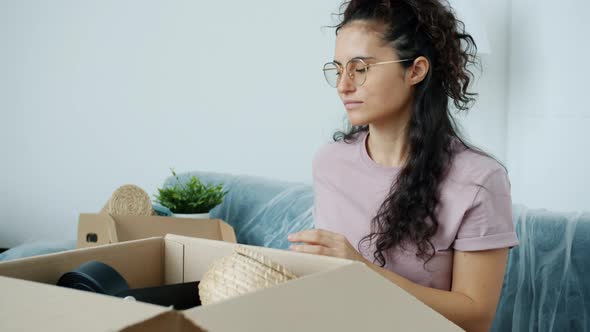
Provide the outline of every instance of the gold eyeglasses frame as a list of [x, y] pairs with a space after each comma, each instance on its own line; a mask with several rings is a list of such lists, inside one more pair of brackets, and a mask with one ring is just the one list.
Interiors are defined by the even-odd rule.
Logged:
[[[334, 61], [325, 63], [323, 69], [324, 76], [327, 82], [331, 87], [336, 88], [340, 82], [343, 72], [346, 71], [346, 73], [355, 85], [357, 87], [362, 86], [366, 82], [368, 74], [368, 69], [373, 66], [387, 64], [398, 63], [408, 61], [412, 61], [415, 59], [406, 59], [385, 61], [367, 64], [363, 59], [357, 58], [353, 58], [346, 63], [346, 66], [342, 67], [342, 65]], [[355, 74], [347, 69], [352, 61], [363, 63], [364, 68], [362, 73], [365, 73], [363, 81], [359, 83], [355, 82]], [[328, 71], [332, 71], [334, 70], [338, 70], [338, 76], [336, 80], [335, 84], [332, 84], [326, 73]], [[329, 65], [332, 65], [336, 68], [325, 68]]]

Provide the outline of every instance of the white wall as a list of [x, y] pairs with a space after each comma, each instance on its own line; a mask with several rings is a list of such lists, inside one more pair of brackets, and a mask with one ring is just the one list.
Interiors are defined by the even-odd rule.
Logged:
[[[472, 69], [477, 78], [473, 83], [472, 91], [478, 92], [477, 101], [467, 114], [459, 113], [456, 118], [463, 127], [463, 133], [470, 143], [484, 150], [503, 163], [507, 163], [506, 156], [507, 87], [508, 81], [507, 71], [508, 67], [508, 46], [510, 23], [509, 0], [482, 1], [464, 0], [451, 0], [451, 4], [456, 6], [457, 15], [466, 25], [466, 30], [471, 33], [469, 29], [469, 23], [474, 24], [474, 36], [479, 49], [483, 48], [484, 53], [480, 54], [481, 72], [476, 68]], [[486, 35], [476, 35], [480, 31], [486, 31]], [[485, 42], [486, 36], [489, 42]], [[462, 12], [467, 16], [463, 17]]]
[[[43, 239], [75, 239], [78, 213], [98, 211], [117, 187], [127, 183], [138, 184], [152, 195], [169, 173], [169, 166], [179, 171], [202, 170], [256, 175], [309, 183], [312, 153], [342, 124], [344, 112], [335, 92], [324, 83], [320, 67], [333, 56], [333, 30], [320, 28], [332, 23], [330, 13], [337, 9], [339, 1], [278, 1], [270, 0], [221, 2], [207, 1], [91, 1], [57, 0], [49, 2], [36, 0], [16, 1], [0, 0], [0, 109], [2, 121], [0, 187], [0, 247], [9, 247], [25, 242]], [[472, 141], [505, 160], [505, 84], [508, 0], [495, 2], [479, 1], [486, 12], [485, 21], [489, 25], [492, 52], [486, 60], [486, 73], [479, 82], [481, 95], [476, 111], [463, 121]]]
[[590, 10], [590, 2], [583, 0], [565, 0], [558, 3], [548, 1], [512, 0], [512, 6], [509, 76], [509, 103], [507, 152], [508, 166], [511, 173], [513, 201], [523, 203], [531, 207], [541, 207], [556, 210], [590, 210], [590, 177], [588, 170], [590, 163], [590, 140], [587, 133], [590, 128], [590, 109], [588, 101], [590, 47], [588, 41], [590, 26], [587, 15]]

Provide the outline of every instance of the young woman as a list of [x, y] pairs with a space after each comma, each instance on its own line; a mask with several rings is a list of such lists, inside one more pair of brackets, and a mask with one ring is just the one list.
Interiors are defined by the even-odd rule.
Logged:
[[459, 109], [466, 111], [476, 95], [467, 91], [471, 76], [468, 66], [475, 62], [475, 43], [455, 17], [449, 5], [438, 0], [353, 0], [346, 3], [342, 21], [337, 27], [334, 60], [323, 67], [327, 82], [336, 89], [344, 105], [351, 125], [349, 131], [335, 133], [333, 142], [323, 146], [314, 157], [313, 172], [315, 198], [313, 213], [316, 229], [291, 234], [289, 238], [295, 251], [346, 258], [363, 262], [467, 331], [486, 331], [491, 327], [501, 290], [509, 248], [519, 244], [512, 221], [510, 189], [506, 171], [498, 162], [463, 142], [456, 131], [449, 107], [449, 100]]

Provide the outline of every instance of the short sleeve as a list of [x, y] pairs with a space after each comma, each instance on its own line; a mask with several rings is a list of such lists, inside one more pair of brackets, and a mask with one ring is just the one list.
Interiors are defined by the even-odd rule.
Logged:
[[455, 250], [464, 251], [474, 251], [505, 248], [510, 248], [518, 245], [518, 239], [514, 227], [512, 216], [512, 203], [510, 193], [510, 186], [506, 173], [502, 168], [491, 173], [482, 184], [479, 188], [476, 194], [472, 205], [465, 213], [453, 246]]

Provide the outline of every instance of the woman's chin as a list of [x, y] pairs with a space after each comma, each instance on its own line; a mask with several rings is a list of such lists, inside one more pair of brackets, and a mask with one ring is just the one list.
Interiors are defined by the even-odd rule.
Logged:
[[369, 119], [365, 116], [359, 116], [359, 114], [351, 114], [351, 112], [348, 112], [348, 119], [352, 126], [362, 126], [366, 125], [370, 123], [370, 119]]

